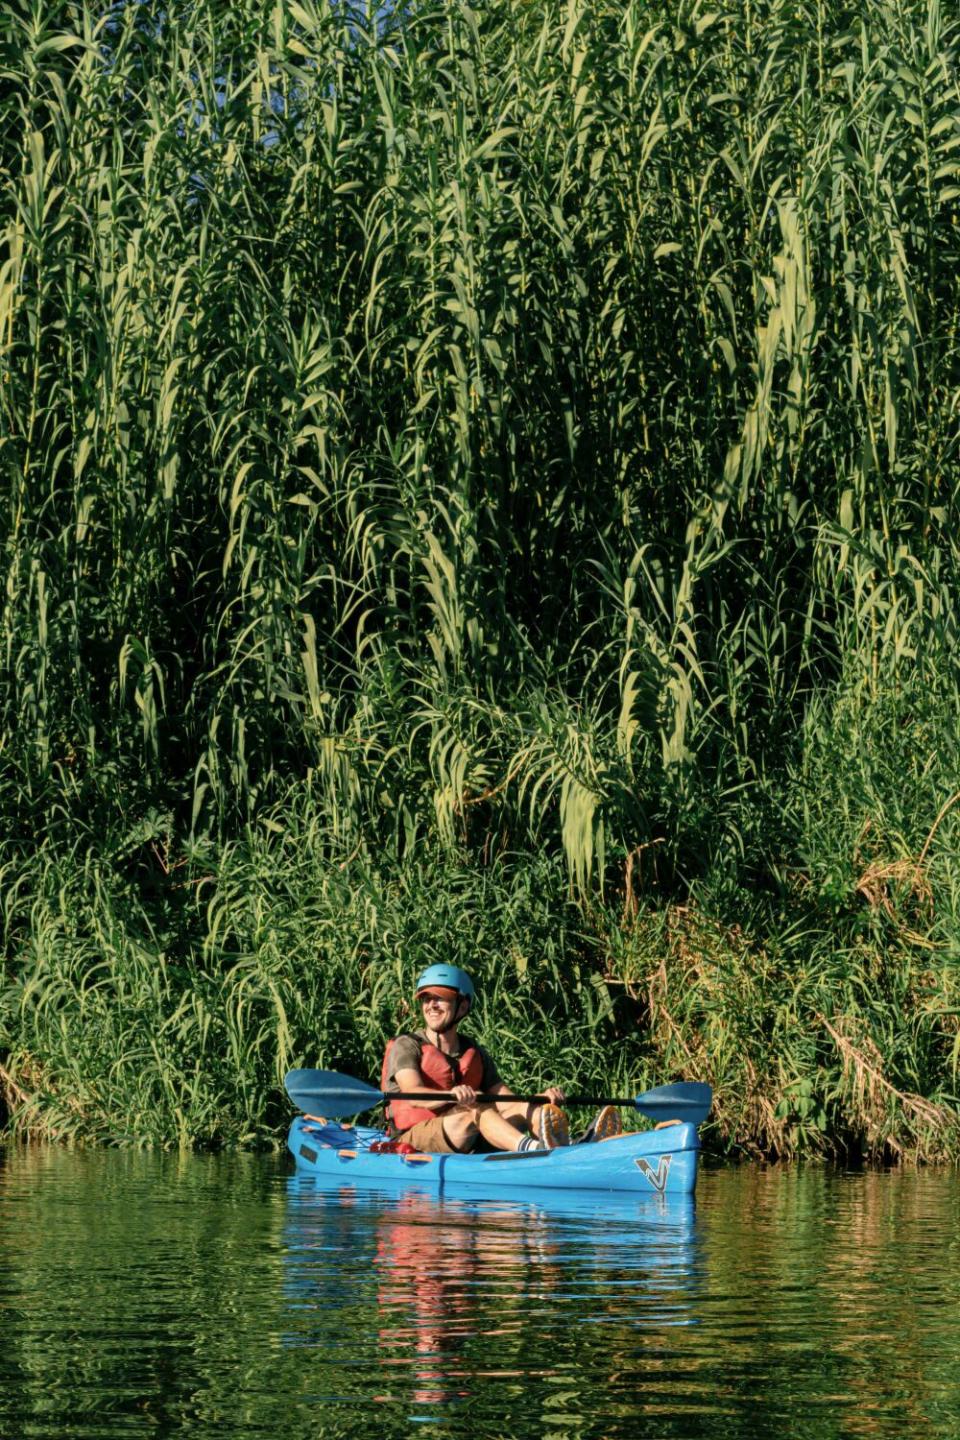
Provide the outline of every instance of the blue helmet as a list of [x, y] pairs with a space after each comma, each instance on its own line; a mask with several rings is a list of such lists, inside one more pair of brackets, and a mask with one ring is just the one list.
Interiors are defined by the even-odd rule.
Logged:
[[438, 963], [430, 966], [422, 972], [416, 983], [416, 995], [432, 985], [455, 990], [458, 994], [472, 1003], [475, 997], [475, 990], [470, 976], [463, 970], [458, 967], [443, 963]]

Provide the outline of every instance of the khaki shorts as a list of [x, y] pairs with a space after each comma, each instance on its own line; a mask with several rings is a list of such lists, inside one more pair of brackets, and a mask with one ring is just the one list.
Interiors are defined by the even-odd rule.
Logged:
[[402, 1134], [401, 1139], [408, 1144], [413, 1145], [416, 1150], [426, 1153], [448, 1154], [458, 1153], [450, 1143], [443, 1129], [443, 1116], [438, 1115], [426, 1120], [419, 1122]]

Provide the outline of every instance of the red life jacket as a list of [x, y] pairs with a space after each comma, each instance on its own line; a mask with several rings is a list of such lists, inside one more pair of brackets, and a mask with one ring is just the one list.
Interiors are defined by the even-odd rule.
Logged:
[[[466, 1084], [478, 1090], [482, 1085], [484, 1070], [483, 1058], [479, 1050], [469, 1042], [454, 1062], [436, 1046], [418, 1036], [414, 1036], [420, 1050], [419, 1068], [424, 1080], [424, 1088], [447, 1092], [456, 1084]], [[433, 1110], [405, 1101], [388, 1102], [387, 1114], [395, 1129], [402, 1134], [416, 1124], [434, 1118], [452, 1108], [452, 1103], [439, 1110]], [[385, 1051], [381, 1074], [381, 1090], [386, 1092], [390, 1052], [396, 1040], [389, 1040]]]

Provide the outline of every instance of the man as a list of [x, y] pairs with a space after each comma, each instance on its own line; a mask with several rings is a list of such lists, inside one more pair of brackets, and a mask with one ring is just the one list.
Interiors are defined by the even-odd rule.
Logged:
[[[570, 1143], [567, 1119], [561, 1107], [564, 1092], [554, 1085], [543, 1090], [543, 1099], [531, 1104], [516, 1100], [499, 1076], [494, 1061], [484, 1049], [459, 1033], [459, 1025], [468, 1013], [476, 992], [468, 974], [457, 966], [438, 964], [428, 967], [417, 980], [416, 994], [423, 1011], [424, 1028], [389, 1041], [384, 1059], [380, 1089], [389, 1094], [416, 1093], [416, 1101], [388, 1101], [388, 1114], [397, 1133], [418, 1151], [430, 1153], [461, 1153], [471, 1151], [481, 1139], [494, 1150], [515, 1151], [552, 1148]], [[588, 1133], [591, 1139], [603, 1139], [620, 1132], [620, 1114], [612, 1107], [603, 1108]], [[430, 1094], [437, 1091], [451, 1092], [453, 1099], [431, 1100]], [[477, 1102], [478, 1093], [495, 1094], [497, 1101]]]

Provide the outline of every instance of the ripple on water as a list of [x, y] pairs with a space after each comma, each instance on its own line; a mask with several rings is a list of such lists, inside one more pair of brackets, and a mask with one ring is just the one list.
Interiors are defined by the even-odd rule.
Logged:
[[960, 1273], [957, 1262], [960, 1186], [952, 1171], [848, 1175], [820, 1170], [730, 1169], [705, 1172], [695, 1208], [601, 1196], [498, 1201], [319, 1189], [290, 1176], [284, 1160], [246, 1157], [181, 1157], [11, 1147], [0, 1158], [0, 1437], [224, 1436], [404, 1436], [423, 1424], [450, 1435], [583, 1437], [952, 1436], [960, 1435]]

